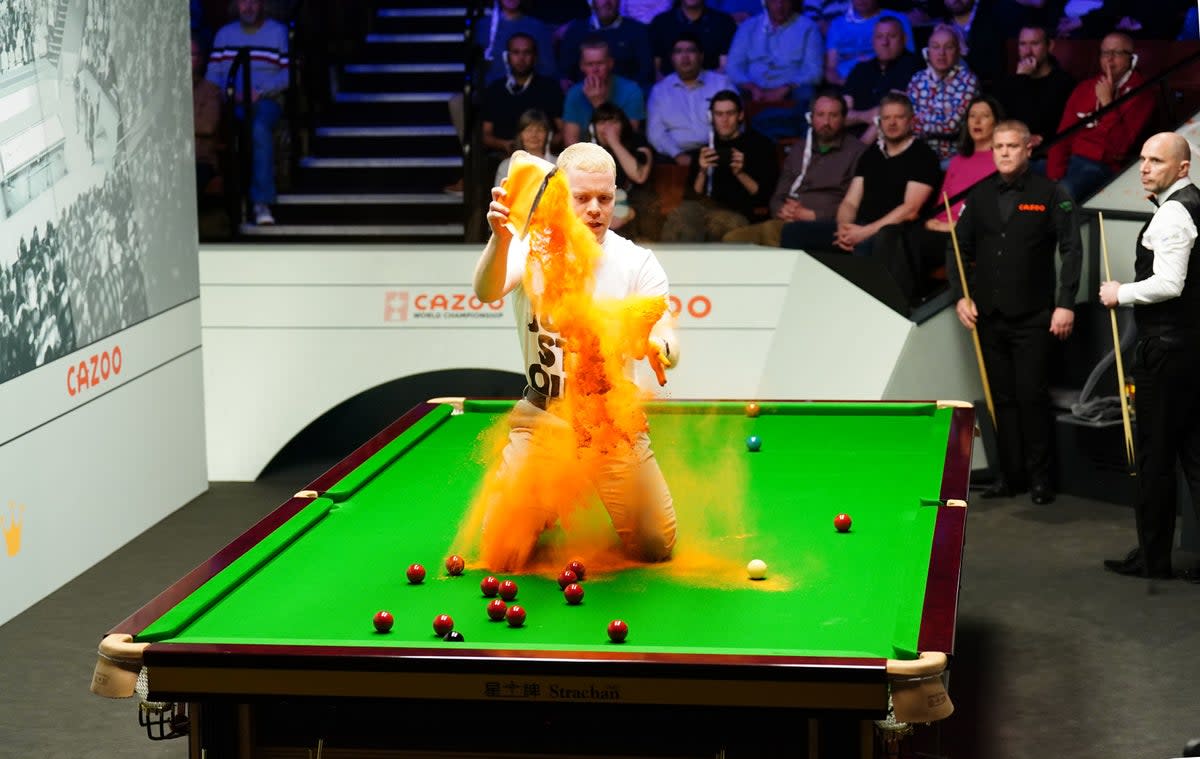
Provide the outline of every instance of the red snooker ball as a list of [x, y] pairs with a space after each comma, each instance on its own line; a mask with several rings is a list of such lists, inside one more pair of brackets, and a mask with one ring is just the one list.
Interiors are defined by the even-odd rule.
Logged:
[[583, 586], [577, 583], [570, 583], [563, 590], [564, 597], [569, 605], [578, 605], [582, 600], [584, 596], [584, 590]]
[[452, 576], [458, 576], [462, 574], [465, 568], [465, 561], [460, 555], [450, 555], [445, 561], [445, 565], [447, 573]]
[[845, 513], [839, 513], [834, 520], [834, 525], [838, 532], [846, 533], [850, 530], [852, 522], [851, 517]]
[[526, 617], [526, 612], [522, 606], [518, 605], [513, 605], [508, 608], [505, 614], [505, 618], [509, 626], [516, 628], [521, 626], [525, 623]]
[[496, 596], [500, 587], [500, 582], [495, 576], [486, 576], [481, 582], [480, 586], [482, 594], [486, 597], [491, 598]]
[[435, 633], [440, 637], [446, 636], [454, 627], [453, 619], [449, 615], [443, 614], [438, 614], [433, 621], [433, 628]]
[[414, 563], [408, 567], [406, 575], [410, 584], [418, 584], [422, 583], [426, 576], [426, 570], [420, 563]]
[[383, 633], [389, 632], [393, 625], [394, 619], [392, 614], [385, 610], [381, 610], [374, 615], [373, 622], [375, 628], [378, 632]]
[[493, 621], [499, 621], [505, 618], [507, 609], [507, 605], [504, 600], [497, 598], [489, 602], [486, 609], [488, 617]]
[[518, 590], [517, 584], [511, 580], [505, 580], [500, 582], [498, 591], [501, 598], [506, 601], [510, 602], [516, 598]]
[[577, 580], [581, 582], [585, 579], [585, 568], [583, 563], [578, 560], [571, 560], [565, 568], [575, 573]]
[[569, 585], [576, 583], [579, 579], [576, 573], [569, 569], [564, 569], [560, 574], [557, 581], [561, 589], [565, 589]]
[[625, 641], [629, 632], [627, 623], [619, 619], [610, 622], [607, 628], [607, 632], [610, 639], [615, 643], [621, 643]]

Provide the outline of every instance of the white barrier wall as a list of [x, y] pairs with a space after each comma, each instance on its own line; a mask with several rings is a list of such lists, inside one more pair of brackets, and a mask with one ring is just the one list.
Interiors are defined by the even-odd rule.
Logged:
[[[478, 368], [521, 373], [514, 320], [508, 303], [481, 304], [471, 298], [470, 280], [479, 249], [473, 246], [311, 246], [201, 246], [200, 266], [205, 375], [205, 413], [209, 474], [212, 480], [253, 480], [292, 437], [329, 409], [362, 392], [395, 379], [438, 370]], [[643, 385], [666, 398], [976, 399], [982, 397], [968, 333], [946, 311], [919, 326], [895, 313], [801, 251], [745, 246], [708, 245], [696, 248], [662, 245], [654, 249], [668, 273], [678, 309], [684, 358], [660, 390], [643, 371]]]
[[0, 26], [0, 469], [0, 625], [113, 551], [207, 488], [203, 427], [194, 174], [186, 4], [137, 0], [22, 0], [7, 3]]

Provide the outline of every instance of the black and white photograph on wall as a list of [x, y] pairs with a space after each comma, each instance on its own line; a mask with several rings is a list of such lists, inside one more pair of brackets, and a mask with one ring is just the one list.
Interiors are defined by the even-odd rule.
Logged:
[[0, 0], [0, 384], [198, 296], [189, 74], [189, 22], [187, 4], [131, 0]]

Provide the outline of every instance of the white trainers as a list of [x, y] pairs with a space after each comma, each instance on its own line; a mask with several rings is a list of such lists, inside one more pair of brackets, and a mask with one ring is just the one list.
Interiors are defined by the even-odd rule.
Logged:
[[275, 225], [275, 220], [268, 206], [262, 203], [256, 203], [253, 208], [256, 225]]

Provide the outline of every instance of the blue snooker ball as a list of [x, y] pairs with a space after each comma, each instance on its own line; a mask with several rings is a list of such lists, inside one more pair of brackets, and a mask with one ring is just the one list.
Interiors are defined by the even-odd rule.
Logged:
[[756, 452], [760, 450], [762, 442], [760, 438], [756, 435], [749, 436], [746, 441], [747, 449], [752, 452]]

